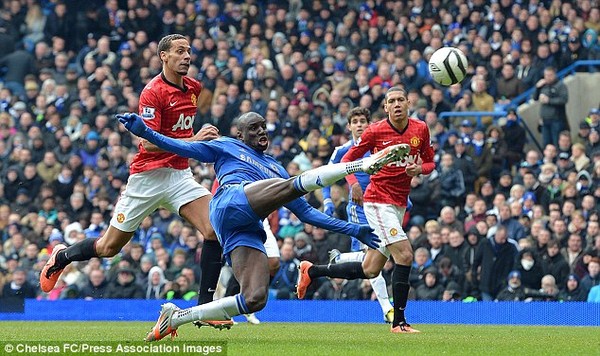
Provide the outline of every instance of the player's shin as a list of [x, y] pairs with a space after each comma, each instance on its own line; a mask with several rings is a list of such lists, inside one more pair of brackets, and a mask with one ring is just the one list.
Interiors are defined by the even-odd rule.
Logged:
[[340, 278], [349, 279], [365, 279], [367, 278], [364, 273], [361, 262], [349, 262], [349, 263], [322, 265], [324, 266], [313, 265], [308, 271], [310, 278], [313, 279], [320, 277]]
[[381, 273], [378, 276], [369, 280], [376, 296], [384, 314], [389, 311], [393, 308], [389, 300], [389, 296], [388, 294], [386, 282]]
[[395, 264], [394, 270], [392, 274], [392, 287], [395, 313], [394, 314], [394, 320], [392, 326], [393, 327], [397, 326], [406, 321], [404, 313], [407, 303], [408, 296], [410, 288], [409, 281], [411, 266]]
[[173, 316], [172, 321], [172, 326], [176, 328], [187, 323], [202, 320], [217, 321], [228, 320], [235, 316], [242, 314], [248, 314], [249, 312], [242, 294], [236, 294], [238, 295], [223, 298], [206, 304], [196, 306], [182, 310], [177, 311]]
[[200, 266], [202, 271], [202, 275], [198, 295], [198, 305], [211, 302], [213, 299], [222, 265], [221, 260], [222, 248], [217, 240], [205, 240], [203, 246], [201, 254]]
[[77, 261], [85, 261], [89, 260], [94, 257], [98, 257], [98, 255], [95, 248], [95, 244], [98, 238], [87, 238], [71, 246], [64, 250], [59, 252], [56, 256], [56, 263], [57, 267], [63, 268], [72, 262]]

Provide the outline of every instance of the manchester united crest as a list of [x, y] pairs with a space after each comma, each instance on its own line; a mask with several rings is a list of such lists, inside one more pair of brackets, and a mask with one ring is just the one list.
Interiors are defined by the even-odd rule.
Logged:
[[125, 215], [122, 213], [118, 213], [116, 219], [118, 223], [123, 223], [125, 219]]
[[195, 94], [192, 94], [191, 97], [191, 101], [194, 106], [197, 106], [197, 98]]
[[421, 143], [421, 139], [420, 138], [415, 136], [410, 139], [410, 145], [413, 147], [419, 147]]

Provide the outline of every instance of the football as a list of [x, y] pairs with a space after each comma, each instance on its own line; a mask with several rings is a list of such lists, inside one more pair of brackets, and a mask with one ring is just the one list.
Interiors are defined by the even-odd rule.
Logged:
[[468, 62], [466, 56], [460, 49], [453, 47], [442, 47], [433, 53], [429, 61], [429, 71], [431, 76], [434, 81], [442, 85], [447, 86], [461, 82], [465, 77], [467, 72]]

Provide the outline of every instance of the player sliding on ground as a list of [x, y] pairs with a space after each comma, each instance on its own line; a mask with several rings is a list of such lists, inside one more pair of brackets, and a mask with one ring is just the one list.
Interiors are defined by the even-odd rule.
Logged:
[[411, 148], [407, 144], [391, 145], [368, 158], [359, 161], [324, 166], [305, 172], [299, 176], [290, 178], [285, 169], [274, 159], [264, 153], [269, 144], [265, 119], [257, 113], [249, 112], [239, 117], [237, 139], [224, 137], [212, 141], [191, 143], [169, 138], [148, 128], [140, 116], [132, 113], [117, 116], [128, 130], [165, 150], [204, 162], [214, 163], [217, 178], [221, 185], [210, 203], [210, 219], [220, 241], [226, 261], [232, 266], [234, 275], [240, 284], [240, 294], [183, 310], [169, 302], [162, 306], [158, 321], [146, 338], [147, 342], [159, 340], [170, 334], [174, 336], [178, 327], [184, 324], [200, 320], [227, 320], [236, 315], [257, 312], [266, 306], [269, 278], [269, 270], [263, 242], [267, 239], [261, 221], [271, 213], [284, 205], [305, 223], [356, 237], [371, 248], [377, 248], [379, 240], [368, 225], [360, 225], [331, 218], [313, 208], [302, 198], [306, 193], [332, 184], [347, 175], [362, 171], [373, 175], [388, 163], [403, 160]]

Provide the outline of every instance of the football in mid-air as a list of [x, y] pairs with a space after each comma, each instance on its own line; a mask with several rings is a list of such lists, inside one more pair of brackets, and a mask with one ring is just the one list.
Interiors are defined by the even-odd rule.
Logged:
[[468, 62], [466, 56], [460, 49], [453, 47], [442, 47], [433, 53], [429, 61], [429, 72], [434, 81], [442, 85], [447, 86], [461, 82], [466, 77]]

